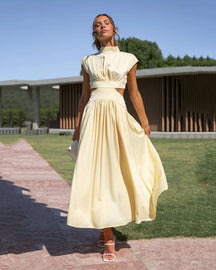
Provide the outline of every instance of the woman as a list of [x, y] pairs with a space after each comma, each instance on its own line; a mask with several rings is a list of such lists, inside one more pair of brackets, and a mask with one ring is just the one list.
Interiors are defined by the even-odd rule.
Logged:
[[[93, 31], [94, 43], [100, 52], [83, 58], [82, 62], [83, 84], [82, 93], [79, 104], [77, 122], [73, 140], [79, 139], [79, 149], [73, 177], [68, 218], [68, 226], [102, 229], [97, 242], [99, 247], [106, 247], [102, 256], [104, 261], [112, 261], [116, 260], [115, 239], [111, 227], [124, 225], [132, 221], [138, 223], [156, 218], [156, 206], [158, 197], [167, 187], [166, 177], [158, 154], [149, 140], [150, 130], [142, 99], [137, 86], [136, 77], [137, 59], [133, 54], [120, 52], [116, 39], [117, 30], [111, 17], [105, 14], [99, 14], [93, 22]], [[126, 83], [127, 83], [130, 98], [141, 122], [141, 126], [127, 111], [123, 96]]]

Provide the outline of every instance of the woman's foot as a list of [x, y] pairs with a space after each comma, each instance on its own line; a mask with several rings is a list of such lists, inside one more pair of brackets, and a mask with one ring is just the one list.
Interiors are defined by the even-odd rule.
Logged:
[[104, 237], [105, 243], [104, 241], [105, 250], [102, 257], [105, 262], [112, 262], [116, 259], [115, 242], [115, 237], [112, 232], [111, 228], [108, 228], [104, 229]]
[[104, 244], [104, 234], [102, 229], [101, 228], [100, 234], [97, 241], [97, 246], [101, 248], [105, 247]]

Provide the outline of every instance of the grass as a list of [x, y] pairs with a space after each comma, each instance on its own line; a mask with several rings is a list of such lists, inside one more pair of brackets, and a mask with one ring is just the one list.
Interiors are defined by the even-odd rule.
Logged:
[[[151, 139], [159, 153], [165, 169], [168, 181], [169, 190], [164, 192], [159, 198], [157, 210], [157, 217], [155, 221], [143, 222], [140, 224], [131, 223], [126, 226], [118, 227], [114, 228], [115, 233], [119, 239], [123, 240], [128, 239], [154, 238], [161, 237], [175, 237], [179, 236], [192, 237], [208, 237], [216, 235], [216, 141], [212, 139]], [[3, 143], [8, 144], [15, 142], [20, 138], [25, 138], [41, 156], [45, 158], [56, 171], [70, 184], [71, 181], [74, 164], [67, 152], [67, 148], [71, 142], [71, 136], [62, 136], [51, 134], [50, 135], [32, 136], [13, 135], [9, 136], [0, 135], [0, 139]]]

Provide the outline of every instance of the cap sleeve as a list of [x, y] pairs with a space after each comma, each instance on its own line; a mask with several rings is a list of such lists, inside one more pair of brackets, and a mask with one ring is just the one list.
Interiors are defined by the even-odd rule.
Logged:
[[81, 60], [81, 64], [87, 73], [88, 73], [88, 69], [87, 60], [87, 56], [83, 57], [83, 59]]
[[134, 56], [136, 55], [130, 54], [128, 55], [130, 56], [129, 59], [127, 71], [127, 74], [131, 69], [138, 61], [138, 59]]

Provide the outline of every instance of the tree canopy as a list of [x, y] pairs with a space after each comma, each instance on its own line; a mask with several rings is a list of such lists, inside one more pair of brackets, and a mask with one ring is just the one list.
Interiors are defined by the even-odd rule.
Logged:
[[179, 57], [180, 56], [175, 57], [170, 54], [167, 58], [163, 58], [162, 52], [156, 42], [153, 42], [145, 40], [141, 40], [137, 38], [133, 37], [125, 38], [119, 41], [121, 51], [127, 52], [131, 53], [135, 55], [139, 61], [137, 65], [138, 70], [139, 69], [151, 68], [162, 67], [187, 66], [216, 66], [216, 60], [208, 56], [205, 58], [201, 56], [197, 59], [195, 56], [191, 57], [186, 54], [183, 58]]

